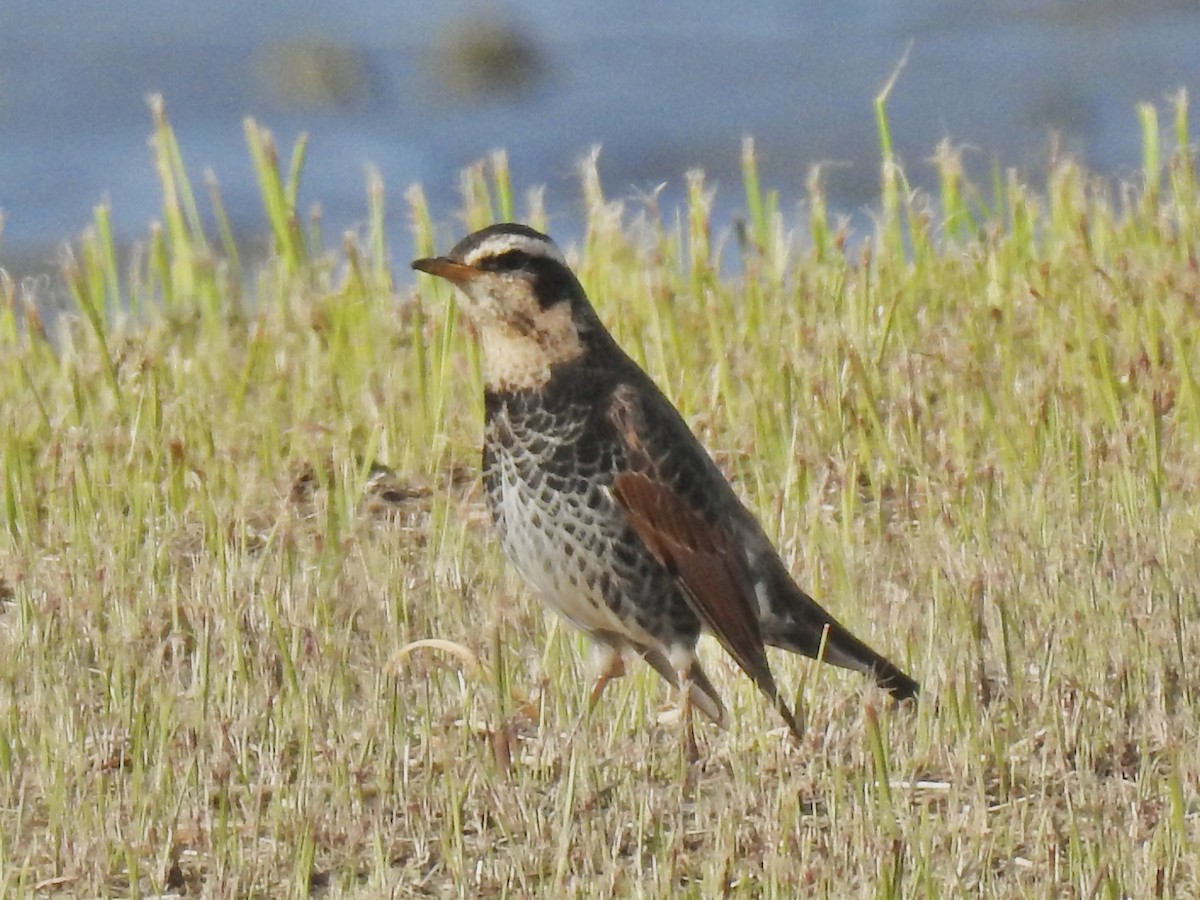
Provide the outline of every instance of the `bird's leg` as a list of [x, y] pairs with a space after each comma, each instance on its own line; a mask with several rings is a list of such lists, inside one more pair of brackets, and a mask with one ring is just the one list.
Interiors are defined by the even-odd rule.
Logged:
[[687, 762], [690, 766], [701, 759], [696, 741], [692, 712], [690, 668], [679, 672], [679, 682], [682, 693], [681, 714], [683, 733], [683, 748]]
[[595, 683], [590, 693], [587, 711], [590, 716], [608, 683], [613, 679], [623, 677], [626, 671], [624, 661], [620, 652], [614, 648], [605, 647], [598, 659], [600, 664]]
[[585, 709], [580, 712], [570, 732], [572, 741], [580, 732], [591, 716], [606, 686], [611, 680], [621, 677], [626, 673], [621, 650], [606, 643], [597, 643], [594, 657], [597, 674], [595, 683], [589, 695], [589, 700]]

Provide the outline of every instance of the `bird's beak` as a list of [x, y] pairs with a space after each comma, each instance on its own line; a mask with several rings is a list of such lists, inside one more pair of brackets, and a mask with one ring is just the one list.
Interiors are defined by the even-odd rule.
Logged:
[[457, 285], [463, 285], [478, 277], [482, 273], [480, 269], [460, 263], [446, 257], [432, 257], [414, 260], [411, 264], [413, 269], [443, 278]]

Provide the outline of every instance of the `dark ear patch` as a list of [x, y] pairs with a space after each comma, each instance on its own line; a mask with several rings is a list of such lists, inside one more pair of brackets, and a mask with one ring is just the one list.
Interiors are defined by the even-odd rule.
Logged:
[[554, 259], [514, 248], [493, 256], [485, 257], [476, 264], [480, 270], [498, 273], [508, 273], [527, 278], [541, 309], [546, 309], [560, 302], [582, 294], [582, 289], [568, 267]]
[[552, 259], [544, 258], [532, 258], [525, 270], [532, 275], [532, 287], [541, 309], [547, 309], [563, 301], [570, 301], [583, 295], [582, 288], [569, 268]]

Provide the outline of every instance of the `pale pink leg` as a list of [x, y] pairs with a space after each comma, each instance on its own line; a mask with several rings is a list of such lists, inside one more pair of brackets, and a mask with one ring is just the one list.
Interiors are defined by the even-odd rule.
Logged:
[[614, 648], [606, 647], [597, 657], [600, 664], [598, 668], [597, 678], [589, 697], [588, 713], [590, 714], [598, 702], [606, 686], [611, 680], [624, 676], [626, 670], [621, 653]]

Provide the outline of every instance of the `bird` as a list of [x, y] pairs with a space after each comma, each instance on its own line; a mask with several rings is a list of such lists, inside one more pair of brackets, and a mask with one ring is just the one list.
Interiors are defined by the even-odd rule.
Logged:
[[693, 706], [721, 727], [729, 726], [728, 710], [698, 661], [696, 647], [702, 631], [712, 635], [778, 712], [797, 741], [804, 735], [801, 720], [784, 699], [770, 667], [766, 647], [775, 647], [867, 674], [899, 701], [917, 697], [919, 683], [852, 634], [798, 585], [771, 541], [674, 406], [607, 330], [557, 245], [550, 237], [522, 223], [499, 223], [468, 234], [445, 255], [413, 260], [413, 269], [449, 281], [460, 292], [459, 304], [481, 345], [484, 381], [483, 486], [494, 527], [506, 556], [535, 596], [593, 641], [596, 676], [587, 709], [594, 709], [609, 681], [625, 674], [627, 661], [640, 657], [681, 693], [684, 747], [692, 759], [698, 758], [691, 714]]

